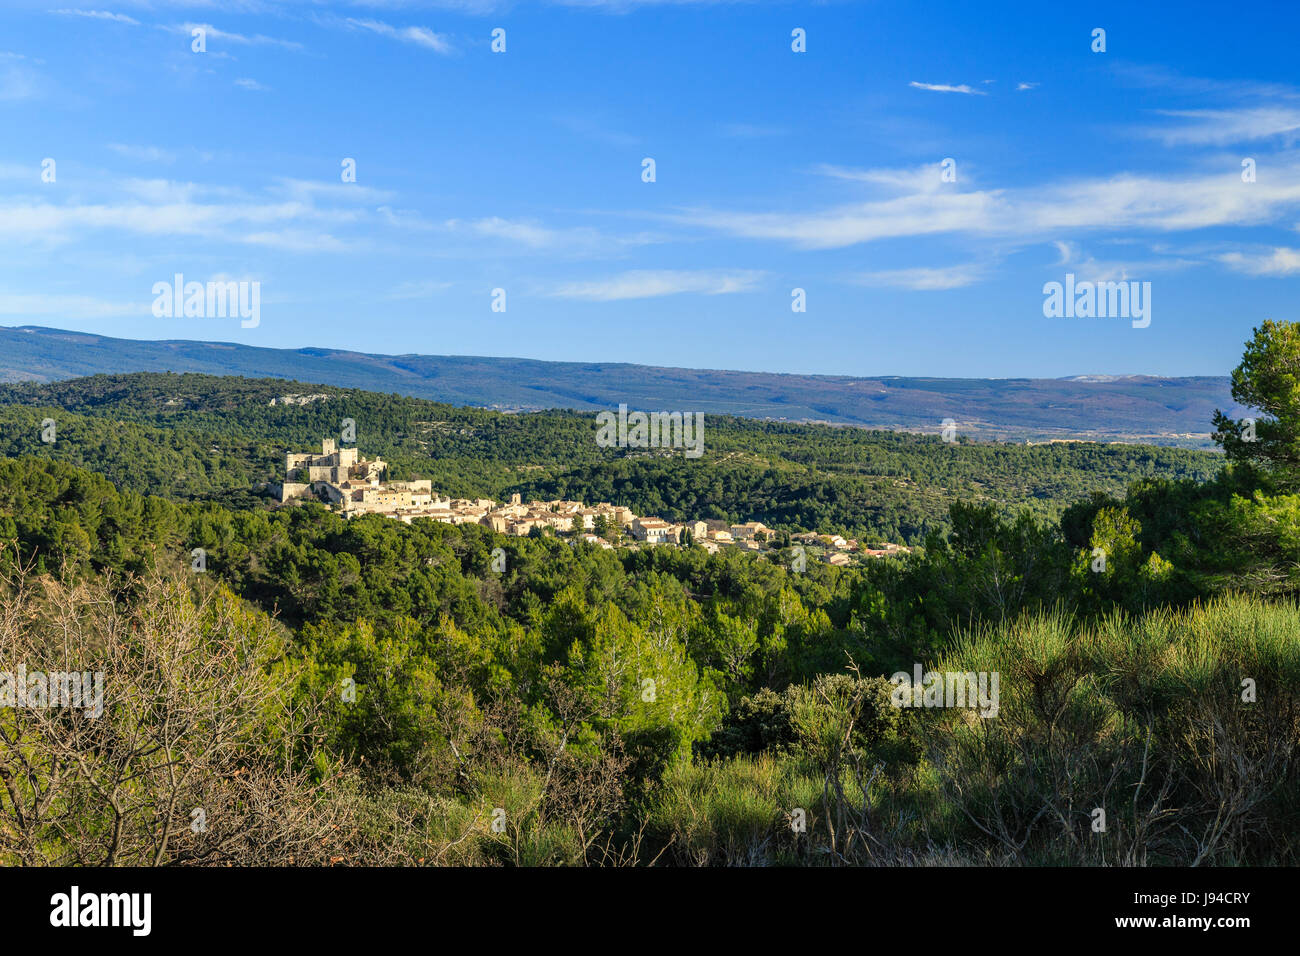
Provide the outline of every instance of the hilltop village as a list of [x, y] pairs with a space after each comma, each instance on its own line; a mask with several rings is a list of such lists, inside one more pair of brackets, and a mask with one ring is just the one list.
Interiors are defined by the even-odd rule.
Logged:
[[[759, 521], [734, 524], [713, 520], [668, 521], [654, 516], [637, 516], [629, 508], [602, 501], [593, 505], [567, 500], [522, 502], [518, 493], [502, 505], [490, 499], [458, 499], [435, 496], [429, 480], [384, 481], [388, 464], [381, 459], [362, 459], [357, 448], [339, 448], [335, 440], [325, 439], [320, 453], [286, 453], [284, 482], [270, 484], [270, 490], [282, 503], [312, 495], [349, 517], [364, 514], [379, 514], [409, 523], [418, 517], [455, 524], [482, 524], [502, 534], [521, 536], [547, 532], [570, 533], [592, 544], [608, 549], [624, 535], [644, 545], [676, 544], [700, 546], [713, 553], [725, 547], [762, 551], [776, 546], [777, 534]], [[854, 556], [885, 557], [906, 553], [909, 549], [890, 543], [872, 549], [838, 535], [806, 533], [789, 535], [791, 543], [823, 549], [822, 560], [840, 567], [854, 562]]]

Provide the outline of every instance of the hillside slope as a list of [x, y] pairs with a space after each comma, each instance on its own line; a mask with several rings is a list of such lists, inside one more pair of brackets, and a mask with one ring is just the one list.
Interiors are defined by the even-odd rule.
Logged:
[[937, 432], [944, 419], [954, 419], [963, 435], [1003, 440], [1093, 439], [1208, 447], [1209, 423], [1216, 407], [1239, 417], [1245, 413], [1232, 401], [1227, 377], [1078, 376], [1067, 379], [970, 379], [822, 376], [673, 368], [609, 363], [575, 363], [469, 356], [381, 355], [313, 348], [290, 350], [188, 340], [137, 341], [27, 326], [0, 329], [0, 382], [46, 382], [103, 373], [170, 371], [289, 379], [412, 396], [448, 403], [516, 411], [555, 408], [590, 410], [626, 404], [633, 409], [668, 409], [792, 421], [816, 421], [883, 429]]

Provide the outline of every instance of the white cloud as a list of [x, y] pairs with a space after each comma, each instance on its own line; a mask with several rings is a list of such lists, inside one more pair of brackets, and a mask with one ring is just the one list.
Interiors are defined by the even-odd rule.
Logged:
[[1040, 85], [1038, 82], [1019, 82], [1016, 87], [1016, 91], [1026, 91], [1031, 90]]
[[958, 93], [970, 95], [988, 95], [985, 91], [977, 90], [966, 84], [957, 85], [939, 84], [933, 84], [911, 81], [908, 86], [915, 88], [928, 91], [951, 93]]
[[273, 45], [292, 50], [303, 50], [303, 45], [295, 41], [288, 41], [259, 34], [247, 35], [226, 31], [205, 23], [185, 23], [169, 27], [163, 27], [169, 31], [191, 36], [194, 29], [203, 29], [208, 40], [215, 40], [244, 45]]
[[309, 203], [321, 197], [341, 202], [357, 203], [388, 202], [394, 197], [394, 192], [356, 183], [345, 183], [338, 177], [333, 181], [323, 181], [307, 180], [285, 177], [279, 177], [275, 180], [276, 188], [290, 198]]
[[126, 203], [58, 206], [48, 203], [17, 203], [0, 206], [0, 237], [24, 240], [82, 237], [87, 229], [110, 229], [148, 235], [210, 235], [212, 230], [243, 222], [270, 224], [299, 217], [308, 211], [298, 204], [289, 203], [262, 205], [217, 205], [179, 201], [166, 203]]
[[296, 229], [256, 232], [242, 236], [241, 241], [249, 244], [301, 253], [330, 252], [341, 252], [357, 250], [358, 246], [357, 242], [346, 242], [326, 233]]
[[115, 143], [108, 143], [107, 148], [127, 158], [135, 160], [150, 162], [172, 163], [177, 159], [177, 153], [154, 146], [137, 146]]
[[128, 178], [120, 182], [120, 187], [125, 194], [148, 203], [160, 204], [177, 203], [187, 203], [193, 201], [199, 193], [199, 187], [192, 183], [180, 182], [162, 178]]
[[60, 9], [51, 11], [55, 15], [77, 16], [116, 22], [131, 25], [139, 25], [139, 21], [127, 15], [107, 11], [74, 9]]
[[741, 238], [787, 241], [805, 248], [837, 248], [880, 239], [966, 231], [981, 231], [998, 218], [1000, 197], [990, 193], [938, 194], [917, 193], [900, 198], [849, 205], [803, 215], [788, 213], [699, 212], [670, 217], [687, 224], [701, 226]]
[[444, 225], [449, 230], [489, 239], [497, 239], [519, 244], [533, 250], [565, 253], [602, 255], [663, 241], [663, 237], [646, 233], [621, 236], [611, 235], [591, 227], [554, 228], [529, 220], [511, 220], [499, 217], [488, 217], [474, 220], [447, 220]]
[[454, 52], [447, 35], [436, 33], [428, 28], [419, 26], [397, 27], [384, 22], [370, 19], [347, 18], [346, 23], [353, 27], [368, 30], [382, 36], [417, 45], [442, 54], [449, 54]]
[[861, 285], [895, 287], [921, 291], [946, 290], [964, 287], [979, 281], [984, 277], [984, 266], [972, 263], [946, 267], [920, 267], [896, 270], [879, 271], [860, 274], [855, 280]]
[[113, 302], [80, 295], [48, 294], [22, 294], [0, 293], [0, 315], [13, 316], [55, 316], [63, 319], [72, 318], [93, 318], [148, 314], [149, 302]]
[[239, 78], [234, 81], [234, 85], [242, 89], [253, 91], [269, 91], [268, 87], [251, 78]]
[[1147, 135], [1163, 140], [1168, 145], [1222, 145], [1280, 137], [1293, 141], [1300, 132], [1300, 109], [1285, 107], [1259, 107], [1243, 109], [1206, 110], [1159, 110], [1158, 114], [1185, 121], [1182, 125], [1166, 128], [1154, 128], [1146, 130]]
[[[903, 188], [901, 195], [805, 213], [696, 210], [667, 216], [670, 220], [744, 238], [786, 241], [805, 248], [836, 248], [888, 238], [956, 233], [1026, 239], [1051, 239], [1050, 233], [1079, 229], [1179, 231], [1226, 225], [1258, 225], [1300, 208], [1300, 168], [1278, 169], [1270, 180], [1244, 186], [1237, 176], [1219, 174], [1170, 178], [1131, 174], [1014, 190], [980, 190], [961, 192], [932, 189], [928, 184]], [[897, 171], [885, 170], [873, 182], [899, 178]]]
[[435, 228], [434, 224], [425, 219], [419, 212], [413, 210], [395, 209], [388, 205], [381, 205], [375, 208], [376, 214], [381, 217], [385, 224], [393, 227], [409, 229], [426, 230]]
[[1270, 277], [1286, 276], [1300, 273], [1300, 249], [1285, 247], [1275, 247], [1267, 253], [1244, 254], [1236, 252], [1219, 255], [1219, 260], [1234, 270], [1255, 276]]
[[[303, 254], [339, 252], [366, 247], [377, 234], [391, 236], [393, 227], [413, 229], [429, 226], [410, 215], [395, 215], [390, 207], [375, 204], [388, 193], [356, 184], [276, 180], [262, 193], [252, 193], [237, 187], [217, 186], [159, 178], [128, 178], [84, 184], [92, 198], [97, 189], [104, 198], [61, 201], [53, 190], [29, 197], [0, 197], [0, 242], [40, 246], [78, 244], [103, 247], [109, 234], [206, 240], [209, 244], [247, 244]], [[39, 168], [17, 168], [13, 171], [32, 184], [39, 182]], [[4, 179], [5, 167], [0, 167], [0, 179]]]
[[1093, 282], [1112, 281], [1125, 281], [1143, 278], [1157, 273], [1175, 271], [1205, 264], [1204, 257], [1190, 258], [1172, 255], [1160, 258], [1141, 260], [1100, 260], [1090, 255], [1085, 256], [1076, 243], [1057, 240], [1053, 243], [1058, 250], [1059, 258], [1055, 265], [1059, 267], [1065, 267], [1079, 279]]
[[861, 169], [822, 164], [814, 167], [814, 172], [839, 180], [863, 183], [884, 187], [889, 191], [933, 192], [943, 188], [952, 189], [952, 185], [944, 183], [942, 177], [942, 166], [939, 162], [915, 167], [898, 169], [892, 168]]
[[1057, 240], [1052, 243], [1057, 248], [1059, 255], [1056, 265], [1065, 265], [1078, 260], [1080, 253], [1077, 245], [1073, 243], [1064, 241]]
[[[464, 224], [477, 234], [488, 237], [503, 238], [535, 248], [551, 247], [560, 244], [565, 240], [564, 233], [531, 222], [509, 221], [495, 216], [470, 222]], [[453, 220], [448, 224], [454, 228], [462, 224]]]
[[762, 276], [761, 272], [746, 270], [728, 272], [672, 270], [633, 270], [603, 279], [563, 284], [550, 294], [556, 297], [600, 302], [650, 298], [686, 293], [717, 295], [750, 291]]
[[20, 242], [60, 243], [87, 240], [94, 231], [113, 231], [147, 236], [200, 237], [215, 241], [248, 242], [296, 250], [335, 249], [339, 242], [320, 228], [325, 224], [356, 224], [366, 220], [368, 213], [355, 208], [323, 207], [313, 202], [310, 194], [304, 198], [286, 198], [282, 193], [269, 199], [249, 197], [240, 190], [224, 187], [211, 187], [162, 179], [129, 179], [112, 183], [113, 201], [56, 203], [42, 200], [0, 200], [0, 238]]

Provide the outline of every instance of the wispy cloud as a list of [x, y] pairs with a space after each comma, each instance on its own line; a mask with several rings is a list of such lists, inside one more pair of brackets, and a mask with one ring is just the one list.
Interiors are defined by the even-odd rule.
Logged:
[[987, 95], [986, 91], [978, 90], [966, 84], [957, 85], [924, 83], [916, 81], [910, 81], [909, 86], [915, 88], [928, 91], [950, 93], [957, 93], [971, 95]]
[[1100, 260], [1091, 255], [1085, 255], [1076, 243], [1058, 240], [1053, 243], [1060, 254], [1055, 266], [1065, 267], [1080, 279], [1094, 282], [1109, 281], [1125, 281], [1164, 272], [1176, 271], [1205, 264], [1204, 256], [1188, 257], [1180, 255], [1169, 255], [1156, 258], [1136, 259], [1108, 259]]
[[327, 230], [337, 226], [361, 227], [377, 221], [376, 214], [342, 192], [304, 193], [280, 182], [263, 194], [249, 194], [238, 188], [219, 186], [215, 187], [163, 179], [128, 179], [86, 186], [88, 191], [100, 187], [107, 198], [99, 202], [77, 199], [66, 202], [17, 198], [0, 200], [0, 240], [54, 244], [102, 241], [102, 233], [119, 233], [143, 236], [203, 237], [213, 242], [249, 243], [298, 251], [334, 250], [343, 247]]
[[819, 164], [813, 168], [814, 173], [838, 180], [874, 185], [892, 192], [934, 192], [945, 186], [951, 191], [951, 184], [945, 184], [942, 177], [943, 167], [939, 162], [908, 168], [853, 168], [827, 164]]
[[[1066, 230], [1133, 230], [1178, 231], [1230, 225], [1257, 225], [1275, 221], [1300, 207], [1300, 167], [1279, 168], [1272, 179], [1244, 186], [1237, 177], [1220, 174], [1171, 176], [1125, 174], [1103, 179], [1088, 179], [1028, 188], [956, 192], [933, 189], [929, 184], [905, 186], [899, 195], [806, 213], [694, 210], [667, 216], [670, 220], [744, 238], [786, 241], [805, 248], [838, 248], [882, 239], [955, 233], [1039, 240]], [[886, 180], [898, 172], [886, 169], [878, 179]]]
[[1017, 91], [1026, 91], [1034, 89], [1040, 85], [1038, 82], [1018, 82], [1016, 88]]
[[1159, 110], [1157, 114], [1185, 121], [1180, 125], [1147, 129], [1147, 135], [1160, 139], [1168, 145], [1224, 145], [1280, 137], [1292, 141], [1300, 137], [1300, 109], [1282, 106], [1269, 106], [1237, 109]]
[[1227, 253], [1219, 256], [1219, 260], [1236, 271], [1259, 277], [1276, 277], [1294, 275], [1300, 273], [1300, 249], [1285, 247], [1276, 247], [1266, 252], [1249, 254], [1237, 252]]
[[147, 314], [149, 306], [147, 302], [114, 302], [81, 295], [36, 293], [32, 294], [20, 294], [0, 293], [0, 315], [21, 317], [54, 316], [62, 319], [73, 318], [103, 318]]
[[453, 52], [453, 48], [447, 35], [437, 33], [427, 27], [419, 26], [398, 27], [384, 22], [371, 19], [346, 18], [346, 23], [355, 28], [367, 30], [382, 36], [423, 47], [445, 55]]
[[387, 202], [395, 197], [392, 191], [354, 183], [345, 183], [338, 179], [331, 181], [321, 181], [282, 177], [275, 179], [275, 188], [289, 198], [306, 203], [314, 203], [319, 197], [342, 203], [360, 203]]
[[877, 271], [859, 274], [854, 279], [859, 285], [893, 287], [919, 291], [947, 290], [964, 287], [979, 281], [984, 277], [985, 267], [981, 264], [970, 263], [944, 267], [918, 267], [905, 269]]
[[555, 297], [599, 302], [652, 298], [685, 293], [712, 295], [729, 294], [751, 291], [764, 273], [750, 270], [731, 271], [649, 270], [633, 270], [603, 279], [567, 283], [560, 286], [551, 293]]
[[253, 91], [268, 91], [270, 88], [251, 78], [238, 78], [234, 81], [234, 85], [242, 89]]
[[1271, 99], [1295, 99], [1300, 93], [1295, 86], [1280, 83], [1233, 79], [1215, 79], [1186, 75], [1164, 67], [1147, 66], [1133, 63], [1117, 64], [1111, 68], [1116, 76], [1133, 86], [1161, 91], [1206, 102], [1216, 98], [1222, 101], [1237, 104], [1250, 101], [1261, 102]]
[[203, 29], [208, 40], [216, 40], [238, 45], [269, 45], [297, 51], [304, 49], [301, 43], [258, 34], [249, 35], [223, 30], [207, 23], [185, 23], [162, 28], [173, 32], [192, 36], [194, 29]]
[[107, 148], [116, 153], [132, 160], [151, 162], [171, 163], [175, 161], [178, 156], [175, 152], [154, 146], [136, 146], [117, 143], [108, 143]]
[[57, 15], [82, 17], [109, 21], [138, 26], [140, 22], [127, 15], [107, 11], [79, 9], [57, 9], [49, 12]]
[[561, 231], [545, 227], [534, 222], [512, 221], [497, 217], [491, 217], [462, 224], [454, 219], [448, 223], [453, 228], [458, 228], [463, 225], [478, 235], [512, 240], [534, 248], [544, 248], [556, 246], [564, 241], [564, 236]]
[[551, 227], [533, 220], [515, 220], [498, 217], [486, 217], [473, 220], [446, 220], [445, 227], [451, 231], [488, 239], [498, 239], [521, 245], [531, 250], [565, 253], [578, 253], [606, 255], [612, 251], [618, 251], [662, 241], [663, 237], [645, 233], [622, 236], [611, 235], [595, 228], [583, 226], [566, 228]]
[[253, 245], [279, 249], [299, 253], [338, 252], [355, 251], [359, 244], [355, 241], [346, 242], [327, 233], [297, 229], [284, 229], [250, 233], [239, 237], [240, 241]]

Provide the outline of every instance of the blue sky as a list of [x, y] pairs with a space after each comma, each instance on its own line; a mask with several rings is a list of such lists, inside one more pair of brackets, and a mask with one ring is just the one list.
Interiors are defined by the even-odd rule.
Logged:
[[[133, 338], [181, 338], [392, 353], [466, 354], [852, 375], [1057, 376], [1088, 373], [1225, 374], [1263, 318], [1300, 320], [1300, 78], [1296, 5], [1183, 4], [1177, 14], [1120, 2], [1053, 9], [1057, 4], [668, 2], [276, 2], [6, 0], [0, 27], [0, 325], [47, 325]], [[152, 287], [178, 273], [192, 280], [260, 282], [262, 322], [254, 329], [228, 318], [155, 318]], [[1137, 330], [1124, 318], [1044, 318], [1044, 282], [1084, 279], [1151, 282], [1151, 325]], [[206, 53], [191, 51], [194, 27], [206, 28]], [[341, 182], [343, 159], [356, 159], [356, 183]], [[793, 288], [805, 289], [807, 312], [791, 312]], [[493, 29], [505, 29], [506, 52], [491, 52]], [[791, 50], [793, 29], [806, 30], [806, 53]], [[1096, 27], [1106, 29], [1106, 52], [1091, 50]], [[1255, 182], [1242, 182], [1242, 159], [1255, 160]], [[654, 158], [656, 181], [642, 182], [644, 158]], [[506, 311], [490, 309], [496, 288], [506, 290]], [[943, 159], [956, 161], [956, 182], [942, 179]], [[41, 181], [44, 159], [55, 160], [55, 182]]]

